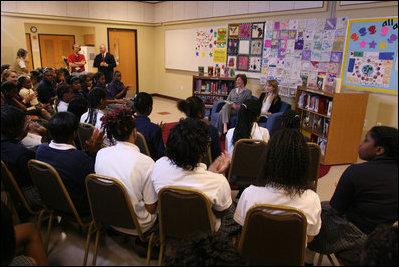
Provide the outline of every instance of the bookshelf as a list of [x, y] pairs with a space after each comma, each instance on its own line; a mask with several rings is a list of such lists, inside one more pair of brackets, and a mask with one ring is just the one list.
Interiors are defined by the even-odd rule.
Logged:
[[210, 118], [213, 103], [222, 100], [226, 99], [231, 90], [234, 88], [235, 82], [235, 78], [224, 77], [214, 76], [193, 76], [193, 96], [197, 96], [203, 100], [205, 104], [206, 111], [204, 116]]
[[358, 148], [361, 138], [368, 98], [368, 93], [331, 93], [305, 87], [298, 86], [296, 95], [295, 108], [301, 117], [301, 130], [304, 135], [310, 138], [311, 142], [318, 143], [322, 151], [321, 164], [328, 165], [347, 164], [356, 162], [358, 157]]

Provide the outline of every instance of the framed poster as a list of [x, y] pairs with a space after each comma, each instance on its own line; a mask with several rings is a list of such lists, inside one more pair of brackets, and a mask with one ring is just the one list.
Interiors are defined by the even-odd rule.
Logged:
[[[348, 21], [348, 32], [346, 36], [345, 49], [343, 55], [343, 62], [342, 73], [343, 83], [341, 87], [356, 90], [393, 94], [398, 94], [398, 17], [386, 17], [383, 18], [352, 19]], [[331, 54], [332, 63], [341, 55], [335, 54]]]

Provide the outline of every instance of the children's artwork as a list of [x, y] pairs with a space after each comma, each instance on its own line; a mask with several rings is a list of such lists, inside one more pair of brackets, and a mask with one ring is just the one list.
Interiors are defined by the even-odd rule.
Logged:
[[249, 61], [249, 57], [247, 56], [238, 56], [237, 69], [238, 70], [246, 70], [244, 71], [248, 70]]
[[251, 36], [251, 24], [249, 23], [242, 23], [241, 25], [240, 23], [240, 27], [239, 38], [242, 39], [249, 39]]
[[289, 20], [289, 24], [288, 29], [295, 30], [299, 29], [298, 28], [298, 20], [294, 19], [293, 20]]
[[264, 48], [270, 48], [272, 44], [272, 41], [270, 40], [265, 40], [264, 43]]
[[237, 53], [242, 54], [249, 54], [250, 50], [250, 40], [239, 40], [239, 52]]
[[227, 53], [230, 55], [234, 55], [238, 54], [238, 44], [239, 40], [237, 39], [230, 39], [228, 40], [228, 44]]
[[229, 55], [228, 54], [227, 63], [227, 67], [232, 68], [236, 68], [237, 56]]
[[397, 70], [398, 58], [398, 42], [397, 38], [398, 34], [398, 17], [384, 17], [386, 18], [354, 19], [348, 21], [348, 28], [350, 31], [346, 36], [346, 44], [342, 68], [343, 88], [348, 88], [354, 90], [359, 90], [393, 94], [398, 94], [398, 74]]
[[311, 59], [312, 51], [310, 50], [303, 50], [302, 53], [302, 60], [310, 61]]
[[263, 39], [264, 37], [264, 23], [253, 23], [252, 26], [252, 39]]
[[342, 52], [340, 52], [332, 51], [331, 53], [331, 57], [330, 62], [339, 63], [341, 63], [342, 59]]
[[303, 50], [304, 44], [304, 40], [297, 40], [295, 43], [295, 50]]
[[321, 52], [321, 57], [320, 61], [323, 62], [329, 62], [331, 57], [331, 52]]
[[281, 20], [280, 23], [280, 30], [284, 30], [289, 28], [289, 20]]
[[311, 56], [311, 61], [321, 61], [322, 57], [322, 52], [321, 54], [320, 50], [313, 50]]
[[225, 28], [218, 28], [217, 33], [217, 48], [226, 48], [227, 41], [227, 37], [226, 35], [227, 29]]
[[261, 71], [261, 57], [250, 57], [249, 60], [249, 66], [248, 70], [250, 71], [259, 72]]
[[337, 20], [337, 18], [330, 18], [326, 20], [325, 29], [328, 30], [332, 30], [336, 28]]
[[280, 30], [280, 39], [282, 39], [287, 40], [289, 37], [289, 31], [287, 30]]
[[327, 71], [328, 73], [337, 75], [339, 74], [339, 70], [340, 64], [338, 63], [337, 63], [332, 62], [328, 63], [328, 69]]
[[274, 24], [273, 30], [280, 30], [280, 22], [279, 21], [275, 21]]
[[289, 30], [288, 33], [288, 39], [296, 39], [296, 30]]
[[229, 24], [228, 28], [229, 30], [228, 37], [232, 39], [234, 38], [238, 38], [239, 34], [239, 24]]
[[278, 30], [274, 30], [273, 33], [273, 39], [276, 40], [280, 39], [280, 31]]
[[317, 80], [318, 72], [309, 72], [308, 83], [308, 87], [313, 88], [317, 88]]
[[332, 50], [335, 51], [343, 51], [344, 47], [344, 37], [335, 37], [335, 39], [333, 43]]
[[251, 43], [251, 55], [261, 55], [262, 53], [262, 42], [264, 41], [260, 40], [252, 40]]

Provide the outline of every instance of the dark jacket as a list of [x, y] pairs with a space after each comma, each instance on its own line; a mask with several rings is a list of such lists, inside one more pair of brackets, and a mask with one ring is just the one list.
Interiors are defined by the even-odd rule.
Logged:
[[113, 78], [113, 75], [114, 67], [116, 67], [116, 63], [115, 59], [113, 55], [107, 52], [105, 56], [104, 60], [108, 65], [108, 67], [100, 66], [100, 63], [103, 61], [101, 53], [96, 56], [94, 62], [93, 66], [99, 69], [98, 70], [98, 71], [104, 73], [106, 82], [107, 84], [111, 82]]

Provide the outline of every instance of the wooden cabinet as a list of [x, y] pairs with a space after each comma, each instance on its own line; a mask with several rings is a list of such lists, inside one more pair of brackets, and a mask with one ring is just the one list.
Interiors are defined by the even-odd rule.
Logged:
[[321, 163], [325, 165], [347, 164], [356, 162], [358, 157], [358, 148], [361, 138], [368, 98], [368, 93], [330, 93], [304, 87], [298, 86], [296, 95], [295, 108], [300, 115], [301, 119], [301, 130], [304, 135], [310, 138], [311, 141], [319, 144], [322, 151]]
[[193, 76], [193, 95], [197, 96], [203, 100], [205, 104], [206, 111], [204, 116], [210, 118], [210, 115], [212, 108], [213, 103], [221, 100], [226, 99], [231, 90], [234, 88], [235, 82], [235, 78], [222, 77], [216, 76]]

